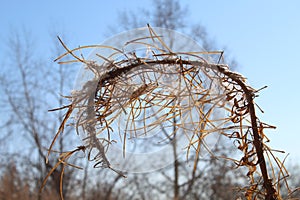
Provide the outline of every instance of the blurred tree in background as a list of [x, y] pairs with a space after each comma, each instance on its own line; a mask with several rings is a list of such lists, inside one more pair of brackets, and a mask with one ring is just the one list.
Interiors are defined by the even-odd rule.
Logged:
[[[8, 176], [15, 185], [21, 188], [23, 184], [16, 184], [14, 178], [30, 186], [29, 192], [38, 199], [46, 199], [45, 196], [58, 194], [59, 190], [60, 168], [53, 173], [49, 186], [45, 191], [46, 195], [39, 195], [38, 190], [46, 173], [53, 167], [50, 162], [46, 164], [45, 161], [47, 152], [45, 148], [51, 140], [53, 132], [58, 123], [61, 118], [62, 113], [49, 114], [46, 110], [55, 105], [63, 105], [63, 98], [58, 94], [63, 94], [65, 89], [70, 90], [70, 77], [66, 75], [69, 74], [71, 69], [53, 65], [39, 57], [36, 50], [33, 37], [26, 31], [15, 31], [8, 40], [8, 61], [1, 76], [1, 88], [3, 92], [2, 101], [5, 102], [5, 114], [8, 118], [1, 130], [6, 136], [3, 140], [6, 147], [1, 155], [2, 163], [7, 170], [3, 172], [4, 176], [13, 173], [14, 176]], [[68, 195], [68, 191], [72, 186], [73, 182], [68, 181], [73, 175], [74, 170], [70, 170], [66, 178], [64, 193]], [[70, 146], [70, 141], [64, 141], [64, 138], [60, 138], [59, 145], [56, 147], [58, 151], [64, 151], [66, 146]], [[67, 129], [64, 134], [68, 135], [71, 129]], [[53, 52], [53, 54], [59, 54], [59, 52]], [[9, 170], [12, 166], [13, 170]]]

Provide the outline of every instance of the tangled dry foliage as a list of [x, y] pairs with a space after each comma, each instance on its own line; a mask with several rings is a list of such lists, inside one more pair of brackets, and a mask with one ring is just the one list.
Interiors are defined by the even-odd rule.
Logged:
[[[75, 153], [81, 151], [87, 152], [88, 159], [95, 162], [94, 167], [108, 168], [125, 177], [123, 172], [114, 168], [107, 157], [107, 152], [113, 142], [112, 135], [118, 133], [123, 144], [123, 151], [125, 155], [127, 137], [134, 138], [140, 137], [157, 127], [162, 126], [167, 130], [166, 137], [170, 137], [180, 133], [185, 135], [189, 142], [185, 146], [187, 158], [191, 151], [195, 152], [194, 170], [196, 170], [200, 151], [205, 145], [202, 140], [212, 133], [217, 133], [232, 139], [237, 149], [243, 153], [242, 159], [225, 158], [233, 161], [237, 167], [244, 167], [248, 168], [249, 185], [243, 188], [246, 199], [281, 199], [280, 187], [284, 187], [290, 191], [286, 181], [288, 173], [283, 164], [273, 153], [274, 151], [266, 143], [270, 141], [265, 134], [265, 129], [272, 129], [276, 127], [261, 122], [256, 115], [256, 109], [261, 109], [253, 102], [259, 91], [250, 87], [243, 76], [230, 70], [226, 64], [220, 64], [222, 52], [173, 52], [171, 48], [165, 44], [164, 39], [148, 25], [147, 29], [149, 36], [129, 41], [123, 46], [136, 44], [144, 45], [147, 53], [140, 55], [134, 52], [126, 52], [122, 49], [101, 45], [85, 46], [69, 50], [59, 38], [66, 52], [55, 60], [61, 60], [70, 54], [74, 59], [60, 62], [64, 64], [76, 62], [83, 63], [85, 67], [93, 73], [94, 78], [85, 83], [81, 90], [73, 91], [70, 97], [71, 104], [52, 110], [67, 109], [66, 113], [49, 149], [48, 154], [49, 155], [57, 138], [63, 131], [72, 114], [76, 112], [76, 117], [74, 125], [78, 133], [84, 132], [84, 145], [70, 152], [62, 152], [56, 164], [46, 177], [43, 186], [55, 168], [63, 165], [63, 169], [67, 166], [79, 167], [68, 163], [68, 159]], [[78, 56], [78, 52], [87, 48], [108, 48], [113, 54], [106, 56], [97, 54], [98, 58], [104, 60], [101, 65], [93, 60], [86, 60], [82, 55]], [[126, 118], [123, 132], [112, 125], [122, 113]], [[206, 59], [207, 55], [218, 55], [219, 59], [213, 60]], [[215, 113], [221, 110], [225, 112], [225, 116]], [[62, 181], [64, 169], [62, 170], [61, 179]]]

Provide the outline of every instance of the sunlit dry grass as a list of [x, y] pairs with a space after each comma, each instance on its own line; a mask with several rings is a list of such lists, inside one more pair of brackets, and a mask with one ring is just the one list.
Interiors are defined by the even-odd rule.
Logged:
[[[226, 64], [220, 64], [222, 52], [174, 52], [154, 30], [148, 26], [149, 36], [129, 41], [126, 45], [136, 44], [143, 45], [149, 50], [144, 56], [134, 52], [125, 52], [121, 49], [102, 45], [84, 46], [71, 50], [59, 39], [67, 52], [56, 59], [59, 63], [64, 64], [77, 62], [81, 63], [94, 74], [94, 78], [85, 83], [81, 90], [73, 91], [69, 98], [71, 103], [64, 107], [51, 110], [66, 109], [66, 114], [48, 150], [49, 155], [57, 138], [63, 131], [72, 113], [76, 112], [75, 128], [78, 134], [84, 133], [84, 145], [70, 152], [62, 152], [55, 167], [71, 165], [66, 160], [75, 153], [81, 150], [87, 152], [88, 159], [95, 162], [94, 167], [108, 168], [125, 177], [124, 173], [115, 169], [110, 163], [106, 153], [114, 141], [111, 134], [119, 134], [123, 145], [123, 156], [126, 156], [126, 146], [127, 138], [136, 138], [141, 137], [162, 126], [166, 129], [165, 138], [172, 137], [177, 134], [184, 134], [189, 141], [185, 146], [187, 158], [191, 151], [195, 152], [194, 169], [196, 171], [200, 152], [204, 149], [214, 156], [209, 146], [205, 144], [204, 139], [212, 133], [217, 133], [232, 139], [233, 143], [243, 155], [239, 160], [231, 158], [225, 158], [233, 161], [237, 167], [244, 167], [248, 168], [249, 185], [243, 188], [246, 199], [280, 199], [279, 188], [284, 187], [289, 190], [285, 180], [288, 175], [283, 163], [273, 154], [274, 152], [267, 144], [269, 140], [266, 135], [265, 130], [276, 128], [261, 121], [256, 117], [256, 110], [262, 110], [253, 102], [259, 91], [252, 88], [246, 82], [246, 78], [236, 72], [232, 72]], [[111, 55], [105, 56], [97, 54], [97, 57], [104, 62], [100, 64], [93, 60], [87, 60], [81, 55], [80, 50], [96, 48], [110, 49]], [[120, 115], [125, 116], [123, 131], [112, 125], [119, 120]], [[214, 61], [205, 59], [209, 54], [218, 55], [220, 59]], [[75, 59], [66, 61], [62, 61], [68, 54]], [[50, 175], [54, 168], [46, 177], [43, 186]], [[223, 110], [225, 115], [216, 114]]]

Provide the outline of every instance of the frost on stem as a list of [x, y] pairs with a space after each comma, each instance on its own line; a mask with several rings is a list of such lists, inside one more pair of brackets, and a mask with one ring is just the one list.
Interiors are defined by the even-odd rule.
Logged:
[[[94, 167], [109, 168], [124, 176], [124, 172], [121, 167], [111, 163], [111, 154], [117, 159], [117, 163], [125, 165], [135, 156], [127, 150], [131, 148], [127, 143], [129, 139], [145, 138], [154, 136], [158, 138], [155, 148], [146, 143], [138, 143], [138, 148], [145, 146], [157, 150], [157, 146], [167, 141], [172, 142], [174, 138], [182, 138], [178, 150], [184, 150], [187, 158], [192, 154], [195, 158], [193, 171], [197, 169], [200, 153], [204, 150], [208, 151], [211, 156], [215, 156], [209, 146], [205, 144], [205, 139], [213, 134], [223, 135], [231, 139], [237, 148], [243, 155], [241, 159], [225, 158], [233, 161], [239, 167], [244, 167], [248, 168], [249, 185], [242, 189], [248, 199], [258, 198], [273, 199], [279, 198], [280, 194], [278, 189], [281, 182], [285, 182], [287, 172], [280, 161], [273, 154], [271, 148], [267, 146], [268, 139], [263, 130], [275, 127], [262, 122], [256, 117], [254, 99], [258, 91], [247, 85], [246, 78], [240, 74], [231, 71], [227, 65], [219, 63], [222, 52], [195, 51], [195, 42], [174, 37], [173, 32], [166, 29], [154, 29], [149, 26], [147, 28], [137, 29], [132, 37], [132, 32], [126, 33], [117, 37], [127, 37], [132, 38], [125, 43], [115, 40], [111, 46], [105, 45], [96, 45], [80, 47], [72, 50], [68, 49], [60, 40], [67, 52], [56, 60], [61, 60], [69, 54], [75, 59], [59, 63], [81, 62], [89, 73], [90, 78], [77, 90], [72, 92], [70, 106], [64, 107], [69, 109], [49, 149], [50, 152], [57, 136], [61, 133], [71, 113], [75, 113], [75, 127], [78, 134], [83, 135], [84, 147], [88, 154], [88, 159], [95, 162]], [[76, 55], [81, 49], [94, 48], [96, 53], [88, 60]], [[268, 173], [267, 169], [274, 167], [271, 158], [273, 158], [279, 170], [278, 175]], [[116, 143], [122, 144], [122, 151], [111, 151]], [[158, 158], [154, 155], [146, 157], [148, 161]], [[126, 163], [119, 161], [127, 157]], [[147, 161], [143, 160], [143, 165]]]

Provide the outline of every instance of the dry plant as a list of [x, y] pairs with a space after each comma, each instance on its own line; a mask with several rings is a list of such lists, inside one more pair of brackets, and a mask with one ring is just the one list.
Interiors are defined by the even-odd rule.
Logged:
[[[242, 158], [238, 159], [230, 158], [225, 158], [233, 161], [237, 167], [244, 167], [248, 168], [249, 185], [242, 188], [247, 199], [281, 199], [280, 187], [284, 186], [289, 190], [286, 180], [288, 173], [283, 164], [273, 153], [274, 151], [266, 144], [270, 141], [265, 134], [265, 129], [274, 129], [275, 127], [260, 121], [255, 114], [257, 109], [262, 110], [253, 102], [259, 91], [249, 86], [243, 76], [230, 70], [226, 64], [220, 64], [222, 52], [176, 52], [165, 42], [166, 38], [156, 33], [155, 29], [149, 26], [144, 30], [148, 32], [148, 36], [129, 41], [123, 46], [138, 45], [144, 46], [146, 53], [132, 52], [127, 52], [122, 48], [102, 45], [84, 46], [71, 50], [59, 39], [66, 52], [55, 60], [62, 64], [78, 62], [83, 64], [93, 74], [93, 78], [85, 83], [81, 89], [72, 92], [69, 105], [51, 110], [52, 111], [63, 109], [67, 110], [63, 120], [49, 148], [48, 155], [53, 151], [53, 145], [71, 118], [72, 114], [76, 113], [74, 126], [78, 134], [83, 135], [84, 145], [70, 152], [62, 152], [55, 167], [73, 165], [68, 163], [68, 159], [75, 153], [81, 150], [87, 152], [88, 159], [95, 162], [94, 167], [108, 168], [125, 177], [125, 172], [117, 169], [112, 165], [109, 158], [109, 150], [119, 136], [122, 143], [123, 154], [125, 158], [128, 138], [137, 138], [142, 137], [163, 126], [165, 138], [174, 138], [180, 134], [185, 136], [187, 142], [183, 146], [188, 158], [192, 150], [195, 156], [193, 171], [197, 170], [201, 150], [205, 149], [213, 156], [215, 156], [204, 141], [206, 137], [214, 133], [220, 134], [233, 140], [238, 151], [242, 152]], [[85, 59], [81, 53], [82, 50], [91, 48], [102, 49], [108, 49], [111, 53], [107, 55], [95, 54], [103, 63], [98, 63], [94, 60]], [[67, 61], [61, 60], [70, 54], [74, 59]], [[54, 168], [46, 177], [43, 187], [46, 182]], [[213, 60], [209, 58], [217, 55], [218, 59]], [[119, 129], [121, 124], [124, 129]], [[221, 116], [220, 112], [226, 113]], [[61, 179], [64, 171], [62, 170]]]

